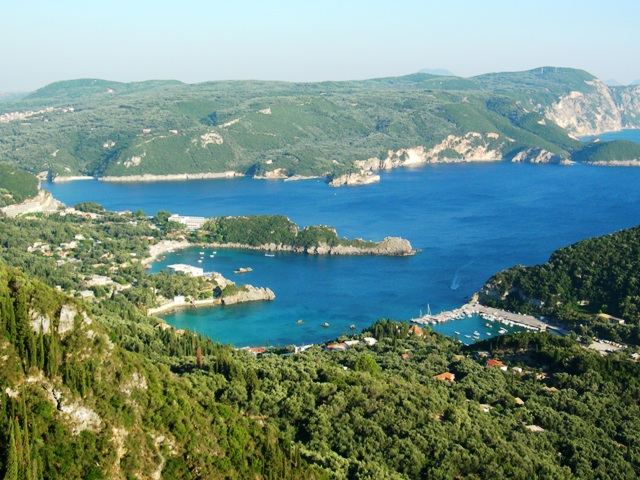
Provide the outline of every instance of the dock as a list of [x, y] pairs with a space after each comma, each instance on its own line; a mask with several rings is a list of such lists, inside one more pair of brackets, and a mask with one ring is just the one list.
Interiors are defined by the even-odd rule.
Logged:
[[510, 326], [518, 326], [533, 331], [543, 331], [552, 330], [564, 334], [564, 330], [534, 316], [506, 311], [482, 305], [474, 302], [466, 304], [457, 309], [446, 311], [436, 314], [430, 314], [411, 319], [409, 322], [426, 325], [433, 325], [453, 320], [457, 320], [474, 315], [478, 315], [485, 320], [490, 321], [495, 321]]

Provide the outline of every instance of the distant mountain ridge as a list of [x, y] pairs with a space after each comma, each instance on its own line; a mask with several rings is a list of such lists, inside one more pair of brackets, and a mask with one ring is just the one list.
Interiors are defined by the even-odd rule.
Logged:
[[636, 87], [609, 87], [586, 71], [565, 68], [543, 67], [529, 71], [486, 74], [469, 78], [418, 73], [407, 76], [344, 82], [297, 83], [256, 81], [218, 81], [191, 85], [171, 80], [124, 83], [95, 79], [82, 79], [52, 83], [15, 101], [0, 102], [0, 157], [3, 163], [52, 177], [85, 175], [115, 178], [148, 175], [205, 174], [232, 172], [266, 178], [361, 174], [373, 170], [440, 161], [502, 160], [562, 163], [569, 160], [585, 146], [574, 137], [640, 126], [640, 90]]

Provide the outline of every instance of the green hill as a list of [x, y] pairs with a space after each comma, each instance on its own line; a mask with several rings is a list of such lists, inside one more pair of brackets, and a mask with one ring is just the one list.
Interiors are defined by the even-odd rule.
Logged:
[[7, 165], [0, 164], [0, 207], [16, 203], [20, 203], [26, 199], [37, 196], [39, 181], [35, 176], [29, 173], [11, 167]]
[[[612, 234], [581, 241], [571, 246], [562, 248], [553, 253], [547, 263], [529, 267], [517, 266], [498, 273], [492, 277], [481, 291], [480, 298], [484, 303], [506, 309], [552, 316], [581, 334], [598, 335], [640, 345], [640, 286], [636, 278], [640, 265], [640, 226]], [[626, 324], [611, 323], [608, 319], [599, 317], [599, 312], [623, 318]]]
[[[8, 120], [0, 122], [0, 156], [3, 162], [33, 172], [48, 170], [54, 175], [128, 176], [132, 175], [223, 172], [231, 170], [248, 173], [278, 170], [281, 175], [321, 175], [351, 171], [355, 161], [387, 156], [387, 152], [420, 146], [430, 149], [453, 135], [461, 138], [470, 133], [483, 133], [486, 146], [507, 160], [525, 149], [546, 150], [566, 158], [583, 146], [550, 119], [548, 112], [561, 99], [576, 93], [599, 109], [604, 94], [596, 86], [594, 77], [583, 71], [548, 67], [526, 72], [490, 74], [467, 79], [419, 73], [403, 77], [344, 82], [298, 83], [246, 81], [224, 81], [189, 85], [173, 81], [122, 83], [93, 79], [76, 80], [53, 83], [21, 99], [0, 103], [0, 112]], [[638, 94], [630, 88], [620, 87], [609, 91], [612, 101], [623, 114], [628, 127], [636, 126], [630, 101]], [[584, 121], [594, 121], [590, 112]]]
[[572, 160], [585, 163], [602, 162], [640, 160], [640, 144], [625, 140], [618, 140], [607, 142], [598, 142], [592, 143], [582, 149], [575, 152], [572, 156]]

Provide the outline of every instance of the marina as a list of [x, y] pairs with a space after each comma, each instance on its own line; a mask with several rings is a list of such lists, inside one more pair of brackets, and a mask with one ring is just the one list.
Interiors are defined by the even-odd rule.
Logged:
[[[420, 315], [419, 317], [410, 319], [409, 322], [424, 325], [436, 325], [455, 320], [459, 320], [477, 315], [484, 320], [490, 322], [496, 322], [511, 327], [518, 327], [532, 331], [553, 331], [557, 333], [564, 334], [562, 329], [542, 319], [529, 315], [506, 311], [482, 305], [474, 301], [466, 304], [459, 308], [434, 314], [429, 311], [426, 315]], [[472, 333], [475, 338], [479, 338], [480, 334], [477, 330]], [[505, 328], [501, 328], [498, 333], [503, 334], [508, 332]], [[492, 328], [491, 323], [485, 323], [486, 328]], [[491, 336], [491, 332], [486, 332], [486, 336]], [[457, 336], [460, 333], [455, 332]]]

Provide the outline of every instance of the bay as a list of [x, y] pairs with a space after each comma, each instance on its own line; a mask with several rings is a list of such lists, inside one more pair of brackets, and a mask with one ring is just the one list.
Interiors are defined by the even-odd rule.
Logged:
[[[198, 249], [179, 251], [152, 265], [155, 272], [171, 263], [187, 263], [218, 271], [237, 282], [270, 287], [277, 295], [276, 301], [184, 311], [163, 317], [173, 326], [190, 329], [235, 346], [316, 343], [349, 332], [350, 324], [360, 330], [380, 317], [408, 320], [429, 306], [435, 312], [461, 306], [493, 273], [516, 264], [530, 265], [545, 262], [553, 250], [576, 241], [640, 224], [640, 168], [536, 165], [500, 163], [432, 165], [383, 173], [381, 183], [364, 187], [332, 189], [321, 181], [258, 181], [245, 178], [178, 182], [121, 184], [90, 181], [46, 185], [58, 199], [70, 205], [83, 201], [96, 201], [111, 210], [140, 209], [151, 215], [162, 209], [185, 215], [217, 216], [221, 215], [284, 214], [301, 225], [322, 224], [335, 226], [341, 236], [379, 240], [392, 234], [406, 238], [423, 251], [412, 257], [323, 257], [280, 253], [271, 258], [257, 252], [221, 250], [211, 259], [209, 250], [200, 265]], [[434, 329], [450, 335], [459, 330], [463, 341], [477, 329], [486, 339], [491, 332], [478, 317], [437, 325]], [[232, 272], [239, 267], [251, 267], [253, 272], [238, 277]]]

